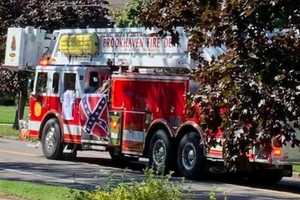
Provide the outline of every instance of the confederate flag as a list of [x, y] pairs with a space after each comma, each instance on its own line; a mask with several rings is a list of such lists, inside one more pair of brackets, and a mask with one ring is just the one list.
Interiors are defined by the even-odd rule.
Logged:
[[109, 133], [108, 126], [108, 116], [107, 95], [101, 94], [85, 94], [82, 98], [80, 104], [80, 109], [81, 125], [83, 129], [84, 134], [95, 136], [97, 138], [104, 138], [108, 137]]

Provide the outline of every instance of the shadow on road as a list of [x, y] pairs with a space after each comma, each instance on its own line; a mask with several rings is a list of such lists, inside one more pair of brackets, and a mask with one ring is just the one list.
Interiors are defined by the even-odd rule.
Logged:
[[[209, 174], [203, 179], [197, 181], [215, 182], [239, 185], [242, 186], [250, 187], [260, 189], [267, 189], [285, 192], [289, 192], [297, 194], [300, 194], [300, 179], [287, 180], [283, 179], [283, 180], [275, 184], [266, 184], [258, 182], [254, 183], [249, 183], [249, 182], [245, 177], [228, 175], [219, 175]], [[126, 161], [122, 163], [118, 163], [114, 162], [110, 159], [88, 158], [78, 158], [78, 161], [81, 162], [96, 164], [98, 165], [105, 166], [113, 167], [121, 169], [128, 169], [141, 172], [147, 167], [145, 164], [137, 163], [139, 162], [134, 162]], [[175, 176], [173, 176], [174, 180], [180, 180], [183, 178], [178, 175], [180, 174], [175, 174]], [[186, 182], [198, 182], [196, 181], [186, 180]]]
[[[127, 159], [122, 162], [114, 162], [110, 159], [102, 158], [92, 158], [80, 157], [75, 161], [49, 161], [43, 160], [40, 162], [6, 162], [0, 163], [0, 172], [1, 178], [12, 180], [24, 181], [28, 181], [54, 185], [63, 185], [72, 188], [94, 190], [97, 186], [102, 186], [108, 183], [113, 184], [130, 181], [138, 181], [143, 179], [143, 170], [146, 166], [140, 163], [128, 161]], [[195, 181], [189, 180], [185, 180], [185, 184], [189, 184], [199, 188], [195, 190], [192, 190], [187, 193], [188, 199], [207, 199], [208, 194], [214, 188], [209, 188], [199, 191], [200, 186], [211, 185], [224, 187], [224, 184], [229, 184], [248, 187], [256, 189], [268, 189], [276, 191], [282, 191], [296, 194], [300, 194], [300, 181], [294, 180], [284, 180], [277, 184], [273, 185], [263, 185], [259, 183], [249, 184], [244, 178], [238, 177], [230, 177], [222, 175], [210, 175], [203, 180]], [[241, 200], [248, 199], [256, 199], [256, 197], [260, 197], [260, 199], [274, 199], [267, 195], [265, 197], [261, 194], [251, 194], [251, 198], [247, 192], [243, 194], [229, 194], [230, 199], [237, 199]], [[224, 199], [224, 193], [218, 190], [217, 194], [219, 198]], [[175, 176], [171, 179], [175, 181], [181, 181], [182, 177]], [[277, 199], [292, 199], [288, 198], [281, 197]]]

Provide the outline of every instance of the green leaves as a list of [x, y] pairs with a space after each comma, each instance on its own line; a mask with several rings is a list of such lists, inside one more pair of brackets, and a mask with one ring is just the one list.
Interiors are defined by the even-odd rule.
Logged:
[[[199, 59], [200, 63], [199, 69], [192, 76], [203, 85], [196, 96], [202, 96], [201, 107], [203, 111], [206, 127], [212, 132], [221, 126], [225, 132], [225, 139], [224, 156], [231, 164], [240, 160], [244, 161], [245, 155], [251, 147], [257, 145], [270, 150], [271, 138], [278, 136], [283, 138], [284, 142], [290, 142], [294, 144], [300, 144], [294, 136], [295, 131], [299, 131], [300, 101], [300, 95], [296, 88], [299, 83], [299, 78], [295, 78], [300, 72], [300, 2], [291, 0], [232, 0], [186, 1], [182, 0], [168, 1], [164, 4], [159, 0], [151, 0], [151, 6], [144, 8], [140, 14], [140, 19], [146, 26], [157, 27], [165, 31], [173, 32], [175, 26], [182, 25], [190, 34], [190, 49], [194, 58]], [[201, 58], [200, 54], [203, 47], [220, 45], [225, 44], [228, 53], [211, 62], [207, 62]], [[224, 115], [217, 111], [225, 106], [229, 113]], [[213, 123], [219, 120], [221, 115], [223, 123]]]
[[[111, 27], [112, 23], [108, 17], [107, 1], [103, 0], [63, 0], [59, 1], [43, 0], [6, 0], [4, 1], [0, 1], [0, 64], [3, 62], [5, 49], [5, 44], [7, 29], [9, 27], [16, 26], [21, 27], [30, 26], [43, 28], [50, 32], [55, 29], [70, 28], [78, 28], [95, 27], [93, 28]], [[0, 92], [15, 94], [21, 89], [22, 83], [26, 77], [18, 77], [18, 73], [12, 72], [8, 70], [0, 70]]]
[[138, 16], [143, 3], [146, 3], [142, 0], [132, 0], [128, 2], [127, 1], [126, 7], [118, 10], [114, 10], [112, 13], [117, 26], [120, 27], [137, 27], [141, 26]]
[[121, 183], [115, 186], [111, 186], [110, 190], [104, 190], [101, 188], [95, 191], [90, 192], [82, 193], [77, 196], [76, 200], [85, 200], [83, 199], [92, 200], [112, 200], [110, 199], [119, 200], [178, 200], [182, 199], [183, 195], [180, 186], [176, 183], [170, 181], [170, 176], [166, 176], [160, 177], [155, 176], [153, 170], [145, 170], [145, 176], [144, 180], [139, 181], [135, 181], [127, 183]]

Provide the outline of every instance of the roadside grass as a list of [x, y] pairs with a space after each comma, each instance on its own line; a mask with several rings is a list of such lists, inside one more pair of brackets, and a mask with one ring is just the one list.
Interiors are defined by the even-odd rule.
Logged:
[[1, 137], [10, 138], [18, 138], [19, 136], [19, 131], [12, 128], [12, 125], [1, 125], [0, 123], [0, 139]]
[[[12, 128], [12, 125], [14, 122], [16, 110], [16, 106], [5, 106], [1, 105], [0, 108], [0, 137], [14, 138], [18, 138], [19, 134], [19, 131]], [[24, 118], [27, 118], [28, 114], [28, 107], [25, 107]]]
[[1, 194], [8, 197], [16, 197], [16, 199], [37, 200], [70, 200], [75, 199], [76, 193], [78, 193], [78, 191], [77, 190], [73, 190], [65, 187], [53, 186], [38, 184], [27, 182], [16, 181], [0, 180], [0, 194]]
[[[4, 105], [0, 106], [0, 124], [13, 124], [14, 122], [16, 110], [16, 106], [2, 106]], [[27, 118], [28, 114], [28, 107], [25, 107], [24, 118]]]
[[91, 191], [76, 190], [67, 188], [62, 186], [53, 186], [20, 181], [0, 180], [0, 197], [7, 197], [12, 199], [29, 200], [112, 200], [110, 199], [119, 200], [180, 200], [184, 199], [184, 194], [180, 185], [182, 182], [172, 182], [170, 179], [172, 175], [162, 176], [157, 176], [153, 170], [145, 170], [145, 175], [144, 179], [139, 181], [133, 180], [113, 179], [109, 179], [105, 185], [99, 187], [95, 190]]
[[300, 164], [297, 164], [293, 165], [293, 171], [296, 172], [300, 173]]

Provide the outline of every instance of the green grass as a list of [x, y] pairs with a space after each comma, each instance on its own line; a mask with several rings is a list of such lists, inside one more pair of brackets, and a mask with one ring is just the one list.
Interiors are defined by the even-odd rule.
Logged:
[[14, 181], [0, 180], [0, 193], [5, 195], [3, 196], [11, 196], [16, 197], [21, 199], [36, 200], [70, 200], [75, 198], [76, 191], [70, 189], [65, 187], [53, 186], [38, 184], [26, 182]]
[[0, 137], [17, 138], [19, 135], [19, 131], [12, 128], [12, 125], [1, 125], [0, 123]]
[[293, 166], [293, 171], [295, 172], [299, 172], [300, 174], [300, 164], [296, 164], [294, 165]]
[[[16, 110], [16, 106], [0, 106], [0, 124], [10, 124], [14, 123], [15, 116]], [[28, 107], [25, 107], [24, 119], [25, 118], [27, 118], [28, 114]]]

